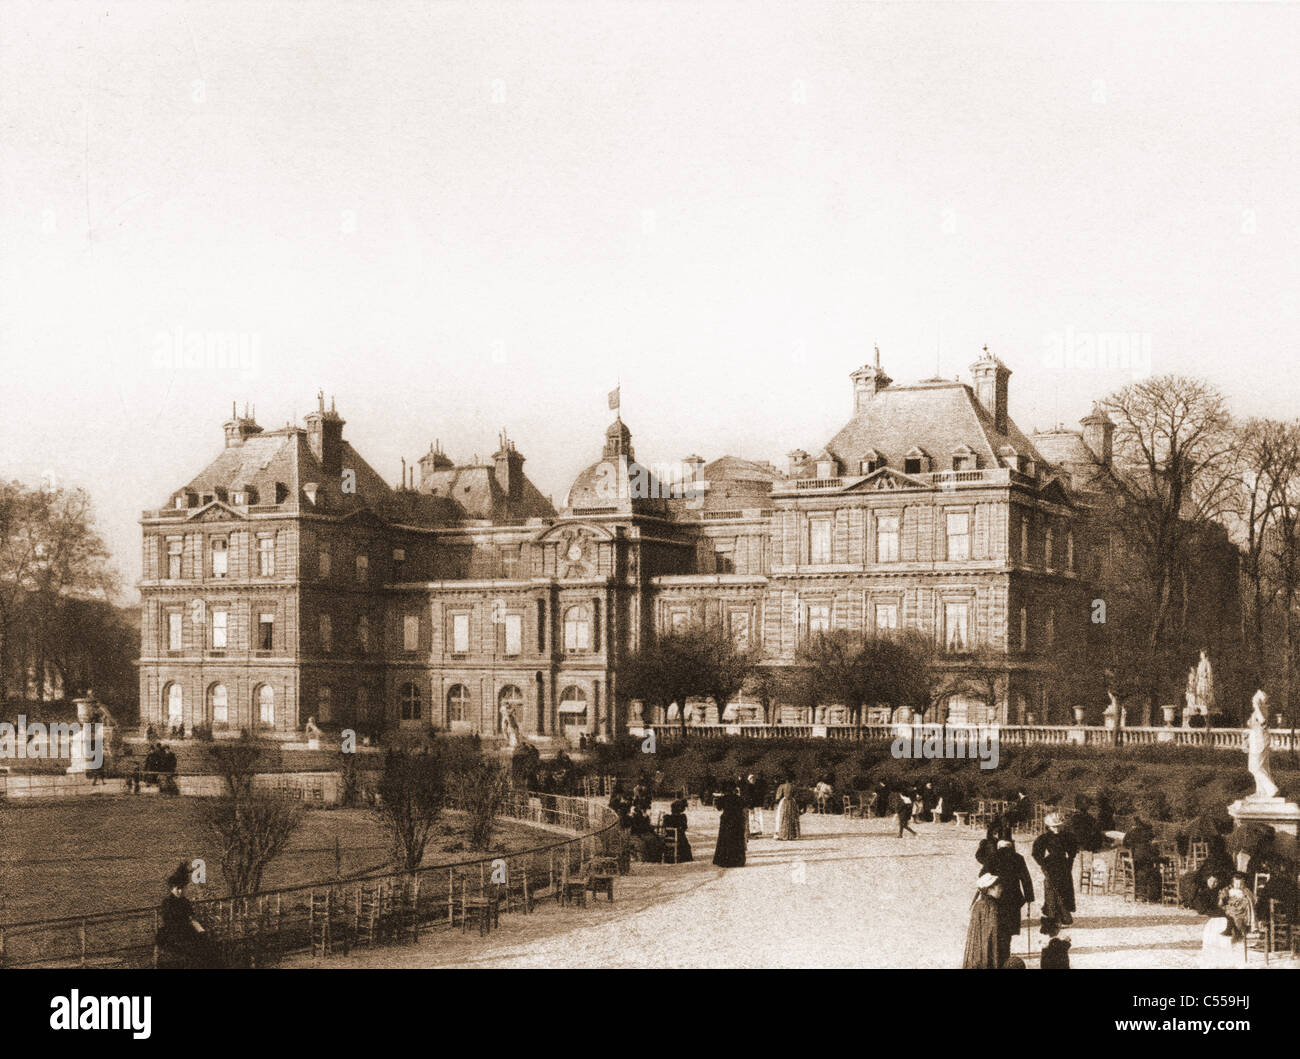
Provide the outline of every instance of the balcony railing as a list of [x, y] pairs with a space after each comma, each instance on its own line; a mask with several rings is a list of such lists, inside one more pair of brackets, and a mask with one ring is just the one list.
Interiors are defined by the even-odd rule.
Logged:
[[[911, 736], [914, 740], [948, 732], [996, 730], [999, 743], [1010, 746], [1056, 746], [1081, 745], [1098, 747], [1160, 745], [1199, 747], [1242, 752], [1246, 737], [1246, 730], [1234, 728], [1197, 729], [1152, 727], [1127, 727], [1119, 729], [1082, 725], [990, 725], [919, 723], [898, 722], [887, 724], [839, 724], [687, 723], [687, 738], [719, 739], [735, 736], [763, 739], [790, 738], [815, 738], [859, 742], [891, 742], [900, 736]], [[670, 722], [630, 728], [631, 733], [639, 736], [652, 729], [657, 739], [675, 740], [683, 735], [680, 724]], [[1290, 729], [1274, 729], [1271, 733], [1270, 749], [1285, 752], [1293, 749]], [[1300, 751], [1300, 737], [1293, 748]]]

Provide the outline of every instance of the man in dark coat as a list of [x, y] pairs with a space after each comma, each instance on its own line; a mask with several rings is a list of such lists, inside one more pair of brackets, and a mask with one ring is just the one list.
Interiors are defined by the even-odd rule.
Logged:
[[877, 782], [875, 788], [874, 815], [877, 817], [884, 817], [889, 815], [889, 788], [885, 781], [882, 779]]
[[1077, 849], [1073, 841], [1064, 831], [1064, 820], [1060, 813], [1050, 813], [1045, 822], [1048, 829], [1035, 840], [1030, 853], [1044, 874], [1044, 892], [1042, 906], [1042, 916], [1064, 926], [1073, 922], [1072, 913], [1075, 909], [1072, 868]]
[[733, 867], [744, 866], [746, 851], [746, 821], [747, 815], [738, 787], [734, 787], [714, 794], [714, 805], [721, 813], [713, 863], [721, 867]]
[[1015, 850], [1014, 843], [1008, 836], [998, 840], [996, 849], [987, 864], [986, 871], [998, 877], [1001, 882], [1001, 895], [998, 899], [999, 966], [1005, 963], [1011, 952], [1011, 938], [1019, 934], [1021, 929], [1021, 908], [1032, 904], [1035, 899], [1034, 886], [1024, 858]]

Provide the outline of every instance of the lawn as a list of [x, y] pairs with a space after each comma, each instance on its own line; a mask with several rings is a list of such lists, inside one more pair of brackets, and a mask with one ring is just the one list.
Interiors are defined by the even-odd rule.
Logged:
[[[165, 879], [182, 859], [202, 858], [208, 867], [208, 884], [190, 889], [192, 899], [225, 895], [216, 847], [206, 838], [199, 814], [201, 799], [148, 796], [99, 796], [49, 803], [0, 803], [0, 923], [155, 906], [166, 893]], [[384, 866], [388, 860], [388, 838], [375, 817], [363, 809], [309, 810], [287, 853], [270, 866], [263, 884], [268, 888], [309, 883], [332, 877], [336, 869], [336, 844], [344, 875]], [[447, 812], [426, 854], [425, 864], [476, 859], [484, 855], [466, 850], [460, 814]], [[555, 841], [554, 835], [511, 822], [498, 826], [493, 852], [521, 850]]]

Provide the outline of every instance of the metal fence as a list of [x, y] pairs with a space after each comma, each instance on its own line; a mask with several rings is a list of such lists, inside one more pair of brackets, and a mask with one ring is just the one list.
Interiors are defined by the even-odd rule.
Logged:
[[[243, 898], [213, 898], [193, 903], [223, 962], [229, 966], [266, 966], [289, 954], [309, 952], [321, 957], [360, 946], [416, 941], [423, 930], [455, 922], [460, 917], [528, 909], [536, 898], [560, 892], [566, 882], [603, 853], [618, 818], [610, 809], [582, 798], [513, 791], [498, 817], [564, 833], [568, 836], [519, 852], [421, 868], [412, 873], [388, 871], [265, 891]], [[154, 939], [160, 925], [158, 909], [153, 907], [0, 926], [0, 967], [151, 967], [156, 961]]]

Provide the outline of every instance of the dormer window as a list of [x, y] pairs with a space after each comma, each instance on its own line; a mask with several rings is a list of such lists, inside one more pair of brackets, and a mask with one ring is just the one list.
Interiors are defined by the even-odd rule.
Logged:
[[223, 503], [228, 502], [228, 495], [226, 489], [219, 487], [215, 490], [216, 498]]
[[975, 470], [977, 461], [976, 455], [967, 445], [960, 445], [953, 453], [951, 459], [952, 471]]
[[918, 447], [915, 447], [906, 454], [904, 461], [904, 473], [912, 475], [924, 473], [930, 471], [930, 456]]
[[289, 493], [288, 488], [284, 483], [278, 482], [275, 485], [275, 504], [284, 504], [288, 498]]
[[1025, 458], [1009, 445], [1006, 445], [999, 449], [999, 455], [1002, 459], [1004, 465], [1018, 472], [1023, 472], [1024, 468]]
[[836, 476], [838, 472], [837, 467], [837, 461], [827, 453], [823, 453], [816, 461], [816, 474], [818, 478], [831, 478]]
[[874, 450], [869, 450], [863, 457], [860, 463], [860, 474], [869, 475], [886, 466], [886, 461], [884, 457]]

